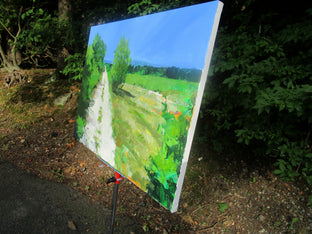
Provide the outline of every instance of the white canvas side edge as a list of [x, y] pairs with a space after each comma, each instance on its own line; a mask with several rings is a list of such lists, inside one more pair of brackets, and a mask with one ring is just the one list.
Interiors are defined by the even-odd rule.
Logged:
[[219, 1], [217, 9], [214, 20], [213, 28], [212, 29], [205, 61], [205, 65], [203, 69], [200, 81], [199, 86], [192, 117], [189, 131], [187, 136], [186, 147], [185, 145], [184, 155], [181, 166], [179, 178], [177, 184], [177, 188], [175, 194], [174, 200], [171, 209], [172, 214], [177, 211], [182, 188], [188, 161], [195, 130], [200, 108], [201, 103], [207, 78], [210, 64], [213, 50], [217, 33], [222, 10], [224, 4]]

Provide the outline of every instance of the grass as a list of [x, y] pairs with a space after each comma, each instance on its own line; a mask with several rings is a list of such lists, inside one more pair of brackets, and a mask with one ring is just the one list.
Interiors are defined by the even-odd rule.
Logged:
[[[157, 123], [162, 121], [161, 117], [151, 112], [149, 112], [140, 107], [126, 97], [114, 96], [113, 94], [113, 108], [114, 112], [113, 127], [115, 135], [115, 139], [117, 147], [115, 160], [117, 160], [119, 166], [122, 170], [122, 172], [131, 176], [131, 172], [136, 172], [132, 174], [133, 180], [139, 182], [140, 187], [144, 190], [149, 179], [145, 170], [144, 169], [144, 165], [148, 159], [149, 155], [154, 152], [155, 153], [159, 151], [162, 144], [161, 135], [157, 131]], [[139, 154], [140, 158], [137, 158]]]
[[182, 90], [191, 89], [197, 89], [198, 83], [194, 82], [191, 82], [184, 80], [169, 79], [164, 77], [160, 77], [155, 75], [149, 75], [131, 74], [127, 74], [126, 83], [129, 84], [133, 84], [138, 85], [148, 90], [160, 91], [163, 92], [176, 89]]
[[36, 121], [39, 116], [39, 113], [34, 106], [28, 103], [23, 103], [19, 101], [13, 102], [11, 101], [15, 99], [15, 98], [17, 94], [18, 90], [17, 86], [9, 89], [3, 88], [0, 89], [0, 109], [3, 114], [5, 113], [5, 117], [0, 115], [2, 117], [2, 121], [6, 123], [7, 124], [3, 124], [3, 126], [8, 125], [13, 128], [17, 128], [16, 127], [20, 128], [25, 129], [27, 125], [32, 124]]
[[[112, 94], [112, 101], [114, 116], [113, 121], [114, 137], [116, 142], [115, 161], [117, 169], [129, 177], [142, 189], [146, 191], [148, 183], [150, 182], [146, 169], [150, 162], [150, 157], [159, 155], [163, 157], [163, 149], [165, 141], [165, 135], [162, 131], [169, 120], [166, 120], [163, 115], [164, 107], [164, 103], [168, 103], [168, 112], [173, 113], [179, 113], [174, 120], [179, 123], [178, 117], [183, 111], [192, 109], [193, 102], [195, 97], [198, 85], [197, 83], [180, 80], [176, 80], [150, 75], [146, 75], [128, 74], [125, 84], [123, 88], [124, 95], [120, 95]], [[183, 115], [190, 117], [192, 113], [183, 113]], [[166, 138], [169, 137], [167, 132]], [[171, 132], [175, 132], [171, 128]]]
[[198, 87], [198, 82], [192, 82], [184, 80], [180, 80], [170, 79], [153, 75], [128, 74], [126, 79], [126, 83], [136, 85], [148, 90], [156, 91], [166, 96], [170, 96], [173, 101], [178, 104], [181, 103], [186, 103], [190, 100], [193, 104]]
[[5, 126], [9, 125], [11, 129], [18, 128], [24, 129], [33, 124], [41, 121], [41, 117], [51, 115], [52, 108], [54, 107], [50, 105], [57, 96], [69, 91], [70, 84], [62, 82], [55, 82], [47, 84], [43, 83], [50, 78], [49, 71], [34, 70], [31, 74], [31, 81], [24, 84], [19, 84], [10, 88], [9, 89], [3, 86], [0, 87], [0, 113], [4, 113], [0, 117], [2, 120], [2, 125]]

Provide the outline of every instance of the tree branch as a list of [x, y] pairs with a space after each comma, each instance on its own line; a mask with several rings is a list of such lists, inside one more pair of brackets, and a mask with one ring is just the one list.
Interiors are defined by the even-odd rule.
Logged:
[[15, 37], [14, 38], [14, 42], [11, 50], [12, 54], [13, 65], [16, 67], [18, 67], [16, 59], [16, 45], [19, 34], [20, 36], [21, 30], [21, 16], [23, 7], [21, 5], [18, 17], [18, 30]]
[[12, 38], [16, 38], [14, 36], [2, 22], [0, 20], [0, 23], [8, 33]]

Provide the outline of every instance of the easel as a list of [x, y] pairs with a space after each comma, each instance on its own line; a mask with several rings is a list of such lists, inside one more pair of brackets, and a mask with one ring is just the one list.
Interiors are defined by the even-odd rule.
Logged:
[[110, 234], [113, 234], [114, 229], [114, 225], [116, 209], [117, 203], [118, 189], [120, 182], [120, 181], [124, 179], [119, 173], [115, 171], [115, 176], [109, 179], [106, 184], [113, 182], [115, 182], [114, 189], [112, 204], [111, 217], [110, 230]]

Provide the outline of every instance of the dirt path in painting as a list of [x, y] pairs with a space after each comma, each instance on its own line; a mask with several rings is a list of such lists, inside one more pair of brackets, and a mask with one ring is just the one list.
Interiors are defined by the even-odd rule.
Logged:
[[114, 161], [116, 144], [113, 138], [112, 119], [112, 112], [111, 99], [109, 91], [108, 76], [106, 68], [99, 83], [95, 89], [93, 95], [93, 104], [88, 108], [87, 113], [87, 123], [84, 129], [84, 134], [80, 141], [90, 149], [98, 155], [104, 156], [106, 161], [112, 166], [114, 166]]

